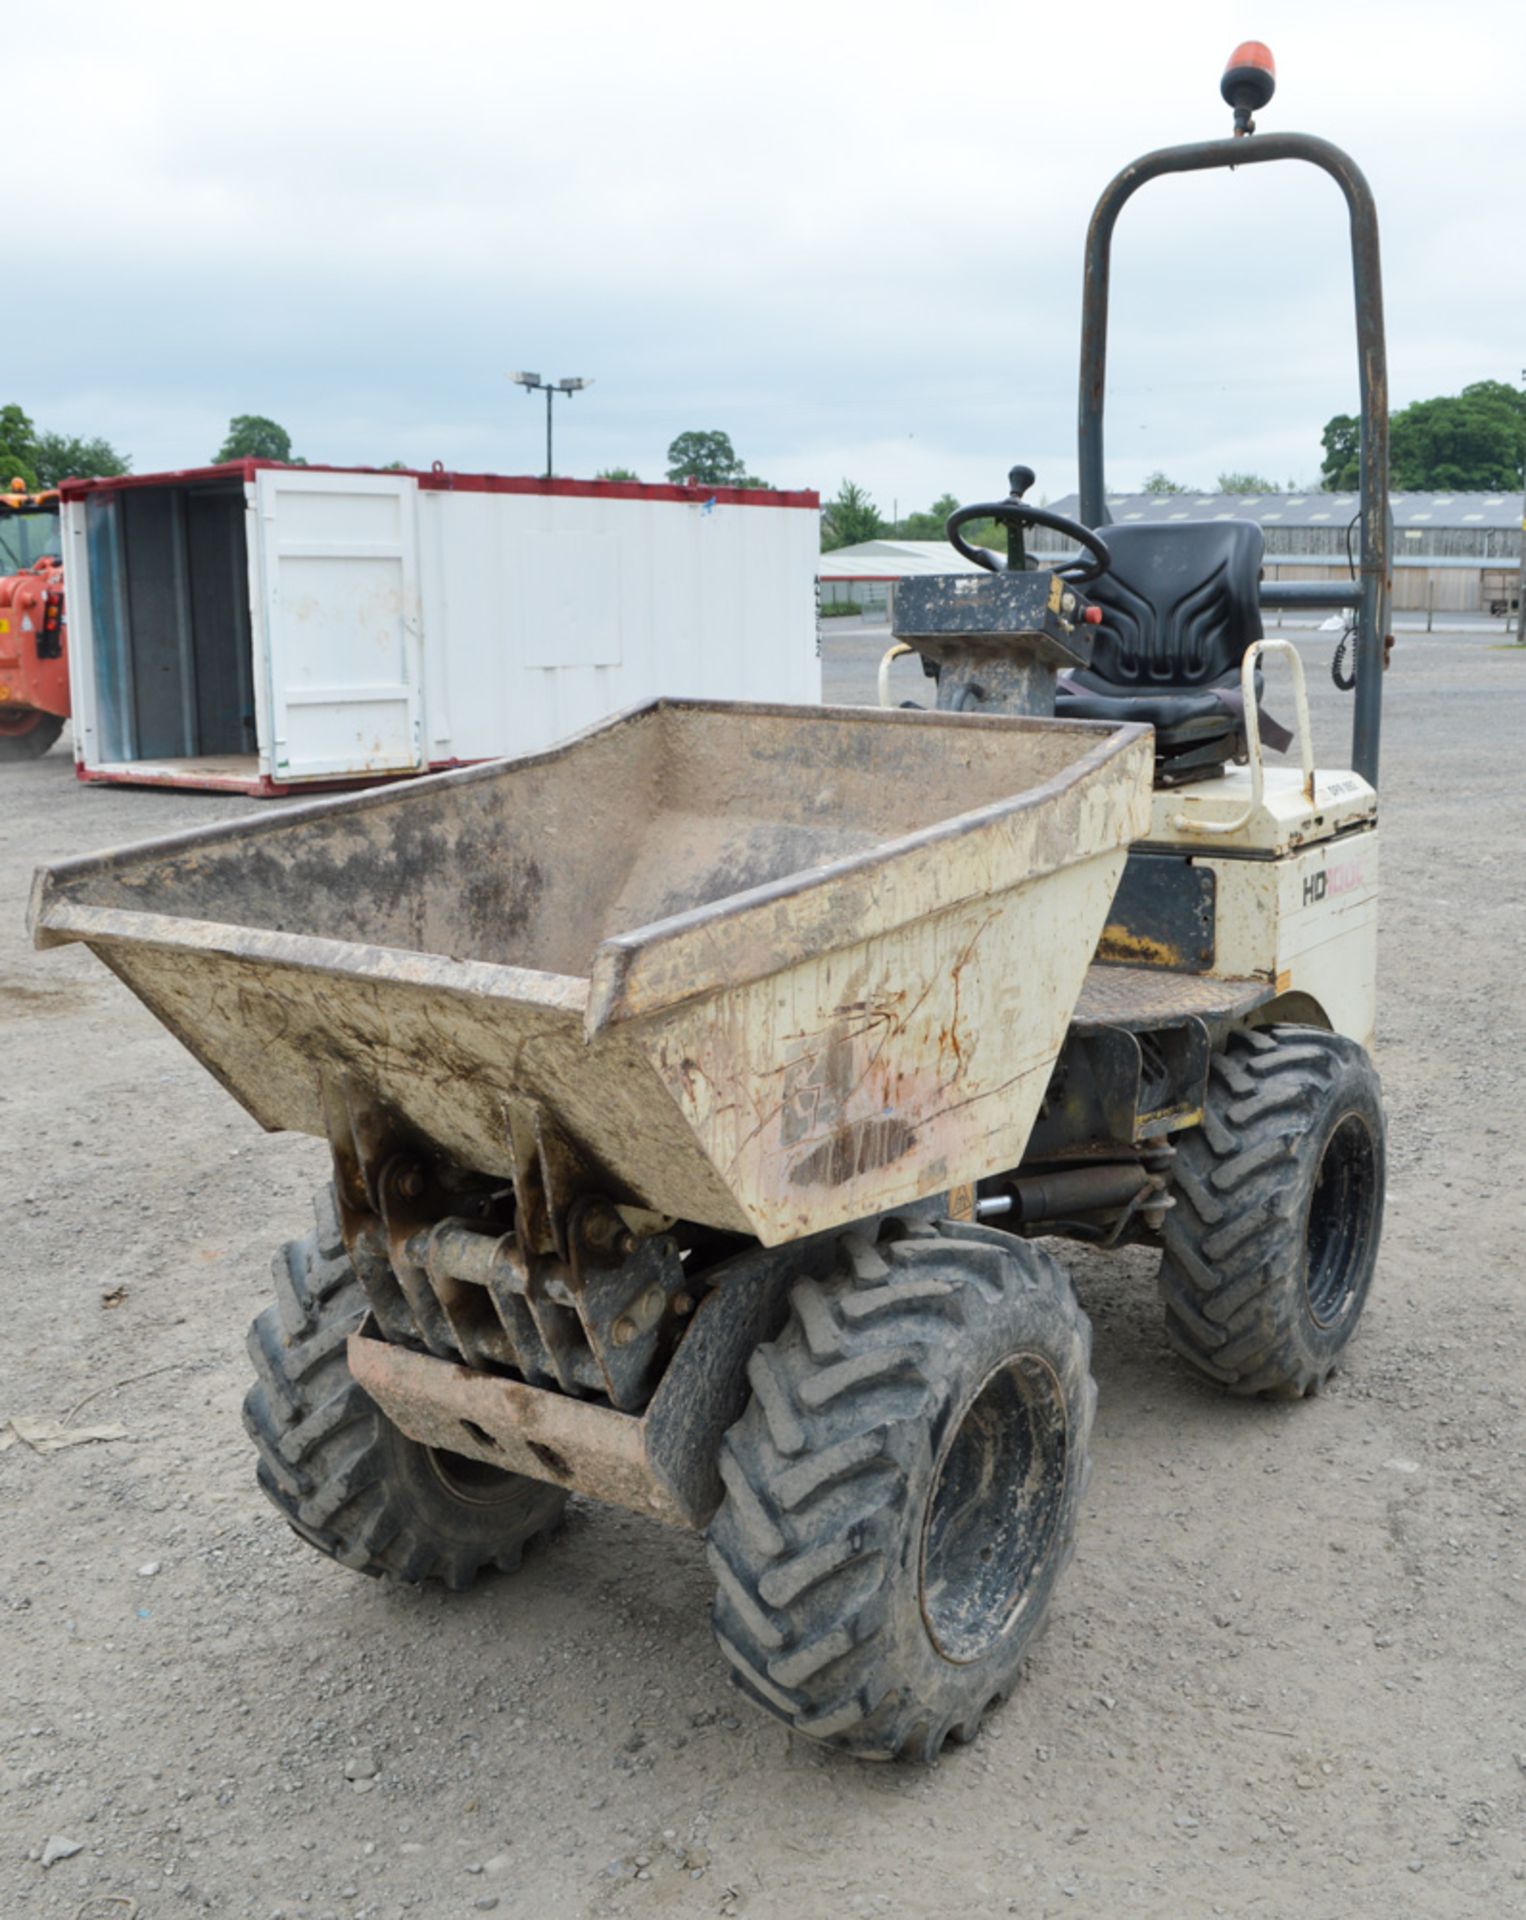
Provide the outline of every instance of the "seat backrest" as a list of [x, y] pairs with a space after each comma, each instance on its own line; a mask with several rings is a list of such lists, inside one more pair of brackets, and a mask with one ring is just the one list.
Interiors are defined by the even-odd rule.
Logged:
[[1092, 673], [1128, 689], [1187, 688], [1214, 684], [1238, 673], [1247, 648], [1262, 635], [1258, 587], [1264, 545], [1261, 527], [1248, 519], [1220, 521], [1109, 526], [1100, 530], [1112, 554], [1112, 568], [1084, 589], [1103, 610], [1102, 623], [1093, 629]]

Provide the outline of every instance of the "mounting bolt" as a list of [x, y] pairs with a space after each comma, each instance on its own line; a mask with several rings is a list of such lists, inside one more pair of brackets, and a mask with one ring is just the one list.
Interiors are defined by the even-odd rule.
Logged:
[[418, 1162], [408, 1162], [398, 1170], [395, 1180], [396, 1189], [403, 1197], [411, 1199], [417, 1198], [423, 1193], [425, 1185], [425, 1173], [423, 1168]]
[[629, 1257], [639, 1245], [638, 1237], [625, 1225], [616, 1209], [606, 1202], [600, 1201], [580, 1211], [579, 1234], [588, 1247], [607, 1258], [623, 1259]]
[[628, 1310], [616, 1319], [611, 1328], [611, 1340], [616, 1347], [624, 1347], [651, 1330], [659, 1323], [668, 1304], [668, 1297], [661, 1285], [655, 1284], [646, 1289], [635, 1301]]

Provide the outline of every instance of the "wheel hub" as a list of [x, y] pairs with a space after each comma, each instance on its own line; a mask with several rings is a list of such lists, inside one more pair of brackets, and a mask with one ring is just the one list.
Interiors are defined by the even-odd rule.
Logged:
[[1008, 1357], [987, 1376], [946, 1443], [927, 1511], [920, 1574], [922, 1612], [931, 1639], [945, 1659], [961, 1664], [976, 1660], [1000, 1640], [1018, 1618], [1041, 1567], [1054, 1548], [1065, 1476], [1068, 1434], [1064, 1400], [1058, 1378], [1042, 1355], [1023, 1353]]
[[452, 1453], [442, 1449], [426, 1448], [425, 1452], [430, 1468], [447, 1492], [457, 1499], [477, 1506], [490, 1506], [516, 1497], [515, 1490], [524, 1484], [518, 1475], [469, 1456]]
[[1370, 1132], [1362, 1116], [1351, 1112], [1337, 1124], [1326, 1143], [1311, 1192], [1306, 1239], [1305, 1285], [1310, 1313], [1320, 1326], [1328, 1328], [1338, 1323], [1354, 1298], [1354, 1284], [1371, 1231], [1378, 1196], [1377, 1151]]

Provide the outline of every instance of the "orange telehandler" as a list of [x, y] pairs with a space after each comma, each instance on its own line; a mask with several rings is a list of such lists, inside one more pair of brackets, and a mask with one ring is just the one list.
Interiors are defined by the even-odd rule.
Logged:
[[55, 743], [70, 712], [58, 491], [30, 493], [19, 478], [0, 494], [0, 763], [40, 757]]

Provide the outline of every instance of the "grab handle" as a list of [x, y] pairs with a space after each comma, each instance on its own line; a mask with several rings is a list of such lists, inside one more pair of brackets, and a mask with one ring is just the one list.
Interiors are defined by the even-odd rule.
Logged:
[[1242, 813], [1227, 821], [1212, 822], [1176, 813], [1170, 823], [1174, 830], [1207, 835], [1227, 835], [1240, 831], [1261, 807], [1264, 790], [1264, 769], [1255, 683], [1256, 668], [1265, 652], [1278, 651], [1288, 658], [1293, 680], [1297, 737], [1300, 748], [1304, 794], [1311, 806], [1315, 799], [1315, 771], [1304, 668], [1300, 654], [1292, 642], [1277, 637], [1255, 641], [1245, 652], [1241, 672], [1242, 699], [1251, 788], [1250, 800]]
[[889, 684], [890, 672], [893, 662], [898, 658], [916, 650], [903, 642], [897, 642], [886, 651], [880, 663], [878, 673], [878, 705], [885, 709], [892, 705]]

